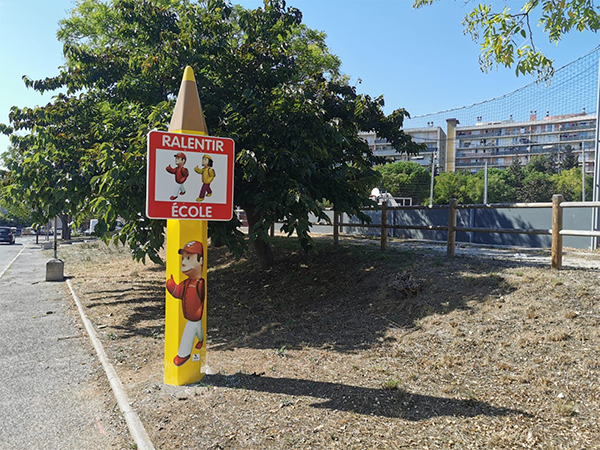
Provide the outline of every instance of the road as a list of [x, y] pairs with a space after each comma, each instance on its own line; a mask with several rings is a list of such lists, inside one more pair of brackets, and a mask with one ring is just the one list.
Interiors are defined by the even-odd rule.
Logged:
[[0, 448], [5, 449], [131, 449], [133, 442], [110, 390], [105, 376], [62, 282], [45, 282], [45, 267], [48, 257], [42, 255], [39, 245], [35, 245], [35, 237], [18, 237], [16, 245], [0, 244], [0, 380]]

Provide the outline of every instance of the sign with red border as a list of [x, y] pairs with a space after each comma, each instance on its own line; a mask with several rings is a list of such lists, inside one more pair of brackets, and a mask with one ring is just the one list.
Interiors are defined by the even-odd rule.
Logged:
[[232, 220], [233, 215], [234, 155], [234, 143], [233, 139], [191, 134], [151, 131], [148, 135], [146, 213], [149, 218], [164, 219], [224, 221]]

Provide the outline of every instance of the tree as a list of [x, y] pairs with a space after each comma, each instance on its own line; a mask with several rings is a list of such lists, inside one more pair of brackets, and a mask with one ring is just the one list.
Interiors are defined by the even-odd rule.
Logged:
[[511, 179], [509, 171], [507, 169], [501, 170], [503, 169], [490, 168], [488, 174], [488, 203], [514, 203], [517, 197], [516, 193], [516, 189]]
[[535, 155], [528, 163], [525, 167], [522, 166], [519, 157], [515, 157], [509, 167], [503, 170], [498, 173], [498, 180], [492, 181], [490, 176], [489, 184], [495, 192], [489, 199], [493, 202], [546, 202], [550, 201], [556, 188], [552, 176], [555, 172], [555, 161], [552, 156], [542, 155]]
[[565, 201], [582, 201], [582, 189], [581, 170], [578, 168], [571, 168], [573, 169], [564, 170], [554, 176], [554, 181], [557, 189], [556, 193], [562, 195]]
[[458, 203], [466, 204], [481, 203], [483, 200], [483, 179], [475, 176], [465, 171], [447, 172], [442, 173], [436, 177], [434, 189], [434, 204], [447, 204], [451, 198], [457, 199]]
[[34, 222], [34, 216], [31, 210], [22, 202], [15, 202], [8, 198], [4, 188], [7, 181], [1, 173], [5, 171], [0, 170], [0, 225], [3, 226], [28, 227]]
[[[334, 203], [336, 210], [364, 217], [359, 209], [368, 199], [369, 190], [379, 179], [372, 165], [381, 162], [358, 135], [359, 130], [373, 130], [399, 151], [415, 153], [420, 148], [400, 129], [408, 112], [400, 109], [387, 116], [382, 113], [383, 99], [359, 95], [340, 72], [340, 61], [328, 52], [323, 35], [302, 25], [302, 12], [279, 1], [266, 1], [263, 8], [248, 10], [217, 0], [197, 4], [187, 0], [82, 0], [62, 23], [58, 35], [64, 46], [65, 64], [56, 77], [36, 81], [25, 79], [28, 85], [39, 91], [66, 88], [67, 96], [95, 106], [89, 124], [92, 139], [69, 148], [91, 155], [81, 162], [81, 172], [90, 176], [86, 203], [104, 231], [120, 214], [127, 222], [117, 237], [131, 246], [135, 258], [159, 261], [158, 251], [164, 242], [163, 221], [144, 218], [146, 133], [154, 128], [166, 129], [185, 65], [193, 66], [210, 134], [234, 138], [236, 142], [235, 202], [247, 212], [251, 237], [263, 268], [273, 263], [267, 230], [274, 221], [283, 222], [282, 231], [297, 234], [304, 249], [310, 249], [309, 214], [325, 219], [322, 200]], [[236, 219], [226, 223], [211, 223], [209, 234], [238, 252], [243, 247], [243, 240]], [[30, 124], [30, 131], [39, 125], [35, 117]]]
[[518, 201], [523, 202], [550, 202], [554, 193], [556, 193], [556, 187], [552, 175], [542, 172], [532, 171], [527, 174], [528, 175], [524, 178], [522, 187], [518, 193], [519, 195]]
[[[70, 239], [70, 229], [68, 225], [74, 216], [82, 216], [89, 209], [85, 207], [91, 199], [91, 188], [90, 184], [95, 160], [90, 150], [94, 135], [90, 123], [95, 115], [94, 108], [85, 98], [81, 99], [60, 94], [51, 103], [43, 107], [18, 109], [14, 106], [11, 110], [10, 117], [12, 125], [11, 149], [4, 157], [10, 179], [5, 188], [6, 198], [17, 204], [26, 202], [36, 214], [38, 224], [46, 223], [52, 218], [60, 216], [63, 224], [63, 238]], [[29, 130], [28, 134], [19, 134], [25, 130]]]
[[[570, 169], [561, 171], [553, 176], [554, 185], [556, 186], [556, 193], [563, 195], [565, 201], [582, 201], [582, 175], [580, 167], [574, 167]], [[593, 192], [592, 188], [593, 184], [593, 176], [586, 175], [585, 179], [586, 187], [586, 201], [591, 201]]]
[[[497, 5], [487, 4], [479, 4], [466, 14], [463, 21], [465, 33], [470, 35], [474, 41], [480, 45], [480, 67], [485, 73], [498, 66], [515, 67], [516, 74], [537, 74], [538, 79], [548, 80], [554, 73], [552, 61], [535, 45], [532, 24], [536, 19], [548, 41], [554, 44], [560, 42], [563, 36], [575, 30], [581, 32], [588, 31], [597, 32], [600, 28], [600, 15], [594, 2], [589, 0], [532, 0], [518, 3], [522, 5], [520, 9], [511, 9], [505, 2], [501, 11], [495, 9]], [[417, 8], [434, 3], [437, 0], [414, 0], [413, 6]], [[511, 2], [512, 7], [516, 2]]]
[[516, 196], [515, 199], [519, 197], [521, 188], [522, 189], [525, 176], [525, 171], [522, 165], [518, 156], [515, 156], [512, 161], [510, 166], [506, 169], [505, 178], [508, 185], [512, 186], [515, 191]]
[[415, 162], [409, 161], [398, 161], [398, 162], [386, 164], [379, 166], [375, 169], [381, 174], [381, 188], [389, 192], [396, 197], [411, 197], [414, 204], [421, 204], [430, 197], [430, 182], [431, 174], [426, 168]]
[[561, 162], [560, 166], [562, 170], [569, 170], [578, 166], [578, 158], [575, 154], [571, 145], [566, 145], [564, 156]]
[[525, 173], [538, 172], [543, 173], [551, 175], [556, 173], [556, 161], [553, 155], [552, 154], [548, 155], [536, 155], [532, 157], [525, 167]]

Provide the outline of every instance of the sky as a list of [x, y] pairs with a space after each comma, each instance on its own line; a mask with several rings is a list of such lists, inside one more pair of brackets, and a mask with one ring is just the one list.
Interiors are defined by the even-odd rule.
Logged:
[[[481, 72], [478, 62], [479, 48], [463, 31], [462, 18], [475, 6], [473, 2], [444, 0], [418, 10], [412, 9], [412, 0], [288, 0], [286, 5], [296, 7], [303, 12], [303, 21], [307, 26], [326, 32], [328, 48], [341, 59], [343, 72], [349, 76], [351, 84], [356, 85], [358, 92], [375, 96], [384, 95], [386, 114], [398, 108], [405, 108], [412, 116], [435, 112], [471, 104], [502, 95], [534, 81], [532, 77], [516, 76], [513, 69], [498, 69], [486, 74]], [[59, 66], [63, 65], [62, 46], [55, 37], [60, 22], [74, 6], [74, 0], [0, 0], [0, 123], [8, 124], [8, 114], [13, 105], [20, 107], [42, 105], [52, 100], [52, 93], [42, 95], [24, 86], [22, 75], [36, 80], [57, 75]], [[557, 45], [549, 43], [540, 32], [535, 44], [553, 58], [557, 69], [590, 51], [600, 44], [600, 35], [592, 33], [571, 33]], [[262, 5], [262, 0], [241, 0], [234, 2], [248, 8]], [[508, 0], [506, 2], [494, 1], [496, 5], [518, 8], [523, 2]], [[5, 151], [9, 143], [7, 136], [0, 135], [0, 152]]]

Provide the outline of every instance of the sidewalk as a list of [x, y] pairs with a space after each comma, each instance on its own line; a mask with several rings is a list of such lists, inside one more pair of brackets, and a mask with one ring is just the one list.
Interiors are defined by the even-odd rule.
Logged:
[[105, 376], [63, 283], [45, 282], [45, 266], [47, 260], [35, 244], [22, 241], [26, 248], [0, 279], [0, 398], [0, 440], [2, 449], [130, 449], [133, 443]]

